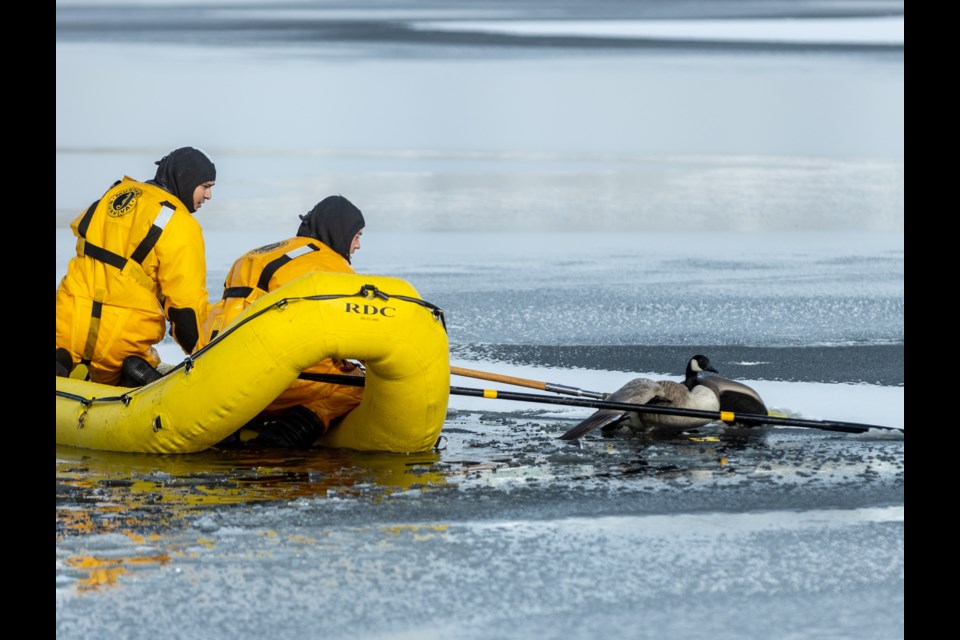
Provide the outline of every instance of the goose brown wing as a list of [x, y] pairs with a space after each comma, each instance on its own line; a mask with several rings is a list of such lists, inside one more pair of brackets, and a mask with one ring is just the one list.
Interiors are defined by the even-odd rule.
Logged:
[[661, 395], [662, 391], [661, 385], [657, 381], [646, 378], [635, 378], [626, 383], [619, 389], [611, 394], [606, 398], [608, 401], [635, 404], [645, 404], [655, 397]]
[[687, 387], [681, 383], [669, 380], [659, 381], [658, 386], [660, 390], [659, 397], [659, 404], [677, 407], [683, 407], [688, 401], [690, 393]]
[[621, 411], [603, 410], [599, 410], [560, 436], [560, 439], [567, 440], [575, 440], [599, 428], [615, 425], [628, 417], [628, 413]]
[[[645, 404], [659, 395], [661, 390], [660, 385], [655, 381], [644, 378], [638, 378], [630, 381], [609, 396], [607, 400], [613, 402], [636, 404]], [[600, 409], [580, 423], [563, 434], [559, 439], [570, 440], [575, 440], [599, 428], [611, 427], [630, 417], [630, 412], [606, 409]]]

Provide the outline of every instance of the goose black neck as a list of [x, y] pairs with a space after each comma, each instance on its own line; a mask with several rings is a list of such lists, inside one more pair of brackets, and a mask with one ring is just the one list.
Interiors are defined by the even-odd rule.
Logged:
[[686, 372], [684, 383], [683, 383], [691, 392], [698, 383], [699, 372], [692, 369], [692, 367], [688, 366]]

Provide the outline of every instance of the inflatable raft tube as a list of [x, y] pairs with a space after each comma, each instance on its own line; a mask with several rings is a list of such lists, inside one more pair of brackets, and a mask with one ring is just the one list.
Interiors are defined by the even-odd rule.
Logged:
[[449, 348], [442, 310], [421, 299], [417, 291], [405, 280], [383, 276], [335, 273], [311, 273], [257, 300], [210, 344], [175, 367], [158, 380], [139, 388], [116, 387], [73, 378], [57, 377], [57, 445], [110, 451], [175, 454], [203, 451], [224, 439], [260, 413], [307, 368], [326, 357], [361, 360], [366, 368], [365, 390], [361, 404], [317, 441], [323, 446], [367, 451], [418, 452], [430, 450], [437, 441], [445, 419], [450, 389]]

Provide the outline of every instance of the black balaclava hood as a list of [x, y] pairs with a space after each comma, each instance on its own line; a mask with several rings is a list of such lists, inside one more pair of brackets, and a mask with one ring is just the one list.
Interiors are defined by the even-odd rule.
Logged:
[[182, 147], [171, 152], [155, 163], [159, 166], [153, 181], [179, 199], [191, 213], [195, 213], [193, 194], [197, 186], [209, 181], [216, 181], [216, 171], [214, 163], [201, 151], [192, 147]]
[[308, 213], [300, 216], [302, 222], [297, 233], [301, 237], [311, 237], [323, 243], [350, 262], [350, 247], [356, 234], [365, 227], [365, 222], [361, 211], [342, 195], [327, 197], [319, 203]]

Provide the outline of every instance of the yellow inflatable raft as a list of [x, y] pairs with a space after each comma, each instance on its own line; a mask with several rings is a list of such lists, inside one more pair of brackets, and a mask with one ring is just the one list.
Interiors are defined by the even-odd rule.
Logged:
[[57, 377], [57, 444], [99, 450], [151, 453], [192, 453], [208, 449], [239, 429], [263, 410], [307, 368], [326, 357], [361, 360], [367, 369], [362, 403], [317, 441], [324, 446], [368, 451], [419, 452], [430, 450], [436, 443], [446, 415], [450, 385], [449, 348], [442, 310], [423, 300], [410, 284], [398, 278], [360, 274], [316, 273], [302, 277], [257, 300], [235, 322], [204, 349], [180, 363], [160, 379], [137, 389], [115, 387], [78, 379]]

